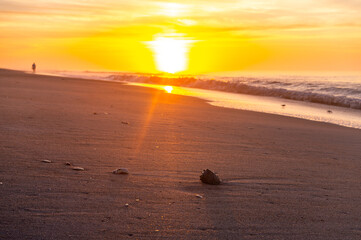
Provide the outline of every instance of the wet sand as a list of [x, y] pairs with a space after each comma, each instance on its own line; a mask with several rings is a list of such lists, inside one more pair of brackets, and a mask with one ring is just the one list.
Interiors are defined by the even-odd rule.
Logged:
[[[199, 99], [173, 95], [162, 91], [116, 83], [44, 76], [0, 69], [0, 239], [361, 239], [361, 130], [322, 123], [267, 114], [214, 107]], [[199, 180], [200, 172], [206, 168], [216, 171], [225, 183], [217, 186], [203, 185]], [[130, 175], [115, 175], [111, 173], [115, 168], [125, 167], [130, 171]], [[75, 166], [83, 167], [86, 171], [75, 171], [65, 162], [70, 162]], [[42, 163], [44, 159], [50, 159], [53, 163]]]

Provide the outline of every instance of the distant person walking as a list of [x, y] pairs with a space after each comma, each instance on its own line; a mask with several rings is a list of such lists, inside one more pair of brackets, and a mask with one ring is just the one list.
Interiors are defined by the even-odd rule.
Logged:
[[36, 64], [34, 63], [33, 62], [32, 67], [33, 73], [35, 73], [36, 69]]

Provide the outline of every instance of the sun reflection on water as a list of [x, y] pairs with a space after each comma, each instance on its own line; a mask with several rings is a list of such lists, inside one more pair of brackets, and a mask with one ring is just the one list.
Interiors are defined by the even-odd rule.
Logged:
[[171, 86], [165, 86], [164, 89], [166, 92], [171, 93], [172, 93], [173, 89], [173, 87]]

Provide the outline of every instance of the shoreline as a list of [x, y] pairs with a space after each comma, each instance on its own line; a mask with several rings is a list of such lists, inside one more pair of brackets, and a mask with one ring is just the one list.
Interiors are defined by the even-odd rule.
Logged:
[[[209, 104], [213, 106], [227, 108], [245, 111], [249, 111], [289, 117], [311, 121], [325, 123], [356, 129], [361, 129], [361, 112], [355, 109], [325, 104], [274, 97], [239, 93], [235, 93], [198, 88], [193, 88], [177, 86], [172, 86], [178, 90], [177, 93], [171, 93], [180, 95], [194, 97], [205, 100]], [[41, 73], [37, 75], [76, 79], [82, 79], [92, 81], [112, 82], [133, 85], [143, 87], [148, 87], [160, 90], [163, 85], [159, 84], [144, 83], [138, 82], [129, 82], [121, 80], [114, 80], [95, 78], [91, 78], [91, 76], [78, 77], [64, 76], [57, 74]], [[206, 92], [215, 92], [221, 96], [214, 97]], [[268, 105], [272, 102], [272, 106], [263, 107], [262, 105]], [[238, 98], [235, 103], [229, 99], [234, 99]], [[257, 104], [249, 104], [253, 102], [257, 102]], [[288, 107], [280, 107], [283, 105]], [[237, 101], [242, 103], [243, 104], [237, 103]], [[235, 98], [231, 95], [237, 96]]]
[[[355, 239], [361, 238], [359, 201], [361, 197], [360, 184], [360, 130], [288, 117], [212, 106], [197, 98], [174, 95], [148, 88], [142, 88], [116, 83], [79, 79], [43, 76], [0, 70], [0, 133], [0, 195], [0, 210], [2, 217], [0, 224], [0, 238], [5, 239], [153, 239], [157, 238], [172, 239]], [[218, 173], [225, 184], [214, 186], [200, 184], [199, 175], [206, 167]], [[121, 167], [129, 169], [130, 175], [121, 176], [112, 174], [113, 170]], [[69, 162], [74, 166], [83, 167], [86, 171], [74, 171], [65, 162]], [[53, 163], [43, 163], [46, 158]]]
[[[266, 73], [254, 73], [260, 77], [251, 77], [246, 73], [231, 77], [207, 77], [194, 75], [186, 76], [166, 76], [141, 73], [116, 73], [112, 72], [66, 71], [56, 73], [59, 75], [82, 78], [88, 78], [114, 81], [128, 79], [132, 82], [139, 82], [164, 85], [170, 85], [187, 88], [188, 87], [209, 90], [265, 97], [272, 97], [286, 100], [293, 100], [297, 102], [311, 103], [344, 108], [360, 110], [361, 106], [361, 100], [359, 96], [355, 95], [355, 89], [361, 88], [361, 75], [356, 75], [336, 76], [330, 74], [331, 81], [327, 78], [328, 74], [326, 74], [322, 77], [318, 76], [298, 75], [293, 76], [283, 73], [279, 77], [263, 75]], [[135, 77], [136, 81], [130, 80]], [[304, 92], [304, 88], [309, 89]], [[327, 86], [328, 90], [324, 90]]]
[[[361, 112], [358, 110], [323, 104], [313, 103], [273, 97], [252, 95], [237, 93], [232, 93], [213, 90], [200, 89], [196, 88], [178, 87], [173, 86], [173, 90], [171, 94], [175, 94], [183, 96], [190, 96], [205, 100], [209, 104], [213, 106], [232, 109], [270, 114], [281, 116], [289, 117], [311, 121], [325, 123], [356, 129], [361, 129]], [[152, 89], [164, 90], [165, 85], [142, 83], [136, 83], [128, 82], [127, 84], [136, 86], [154, 88]]]

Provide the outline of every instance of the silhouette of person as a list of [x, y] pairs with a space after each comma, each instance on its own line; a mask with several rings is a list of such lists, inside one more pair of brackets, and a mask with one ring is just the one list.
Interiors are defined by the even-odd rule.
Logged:
[[35, 73], [36, 69], [36, 64], [34, 63], [33, 62], [32, 67], [33, 73]]

